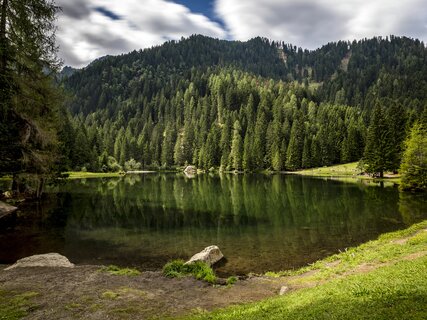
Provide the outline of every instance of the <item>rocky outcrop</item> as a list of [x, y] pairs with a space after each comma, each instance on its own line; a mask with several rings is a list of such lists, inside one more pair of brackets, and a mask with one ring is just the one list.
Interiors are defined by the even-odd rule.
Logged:
[[206, 263], [210, 266], [211, 266], [219, 261], [224, 257], [218, 246], [214, 245], [210, 246], [205, 248], [205, 249], [198, 253], [192, 256], [185, 264], [189, 264], [197, 261], [201, 261]]
[[19, 260], [14, 264], [4, 270], [8, 270], [20, 267], [60, 267], [71, 268], [75, 265], [71, 263], [66, 257], [61, 255], [57, 253], [49, 253], [47, 254], [43, 254], [30, 256]]
[[18, 209], [19, 208], [10, 205], [1, 201], [0, 202], [0, 218], [1, 218], [12, 213]]

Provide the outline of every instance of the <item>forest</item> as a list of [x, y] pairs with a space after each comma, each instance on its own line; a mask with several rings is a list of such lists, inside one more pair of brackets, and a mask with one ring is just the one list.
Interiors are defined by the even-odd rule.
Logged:
[[68, 70], [59, 83], [68, 96], [65, 109], [69, 116], [60, 133], [67, 146], [65, 153], [68, 168], [76, 170], [101, 171], [127, 170], [136, 168], [165, 169], [191, 164], [205, 170], [218, 169], [225, 171], [293, 170], [363, 160], [368, 172], [381, 176], [384, 171], [398, 172], [406, 138], [412, 126], [426, 114], [427, 58], [424, 42], [402, 37], [373, 38], [359, 41], [330, 43], [317, 50], [311, 51], [261, 38], [243, 42], [218, 40], [202, 36], [193, 36], [178, 42], [170, 41], [161, 46], [114, 57], [108, 56], [98, 60], [81, 70]]
[[[105, 56], [80, 69], [65, 67], [60, 71], [60, 64], [55, 55], [54, 18], [58, 8], [36, 1], [40, 6], [39, 15], [29, 22], [24, 9], [13, 3], [16, 19], [9, 18], [17, 33], [2, 39], [1, 63], [2, 77], [2, 121], [0, 126], [1, 148], [0, 173], [13, 176], [15, 190], [19, 190], [19, 176], [23, 174], [35, 175], [40, 193], [46, 181], [60, 177], [62, 172], [71, 171], [113, 172], [143, 169], [159, 170], [173, 169], [192, 164], [203, 170], [245, 172], [264, 171], [289, 171], [356, 161], [360, 161], [360, 169], [380, 178], [387, 172], [398, 172], [401, 168], [411, 176], [408, 188], [422, 189], [426, 187], [426, 164], [423, 156], [426, 146], [425, 136], [427, 113], [427, 51], [424, 43], [415, 39], [394, 36], [329, 43], [316, 50], [307, 50], [285, 43], [258, 37], [245, 42], [220, 40], [198, 35], [166, 42], [162, 45], [117, 56]], [[39, 39], [31, 38], [31, 32], [44, 33]]]

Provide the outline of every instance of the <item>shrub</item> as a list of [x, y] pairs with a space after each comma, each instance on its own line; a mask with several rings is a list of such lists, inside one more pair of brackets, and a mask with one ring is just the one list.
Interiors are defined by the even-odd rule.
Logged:
[[231, 285], [235, 284], [238, 280], [237, 277], [233, 276], [229, 276], [231, 277], [227, 278], [226, 283], [227, 285]]
[[214, 272], [212, 268], [207, 264], [203, 262], [199, 261], [189, 264], [185, 264], [184, 260], [175, 260], [167, 263], [163, 268], [163, 274], [167, 277], [173, 278], [178, 277], [182, 277], [190, 275], [193, 275], [196, 279], [205, 281], [212, 284], [216, 282], [216, 277]]

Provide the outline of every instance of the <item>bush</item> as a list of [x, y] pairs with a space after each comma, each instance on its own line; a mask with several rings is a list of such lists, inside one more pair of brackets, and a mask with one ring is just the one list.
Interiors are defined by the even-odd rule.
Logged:
[[190, 275], [193, 275], [196, 279], [205, 281], [212, 284], [216, 282], [216, 277], [214, 272], [212, 268], [207, 264], [203, 262], [199, 261], [189, 264], [185, 264], [184, 260], [175, 260], [167, 263], [163, 268], [163, 274], [167, 277], [173, 278], [178, 277], [182, 277]]

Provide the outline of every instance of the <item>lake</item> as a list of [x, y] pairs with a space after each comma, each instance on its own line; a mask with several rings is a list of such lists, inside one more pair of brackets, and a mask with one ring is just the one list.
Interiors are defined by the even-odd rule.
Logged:
[[38, 203], [27, 203], [16, 216], [0, 221], [0, 264], [12, 263], [20, 258], [37, 253], [58, 252], [66, 256], [75, 264], [112, 264], [135, 267], [141, 270], [158, 270], [169, 260], [179, 258], [185, 259], [213, 243], [219, 246], [227, 259], [217, 269], [218, 275], [257, 273], [301, 267], [329, 255], [378, 237], [382, 233], [404, 228], [427, 217], [425, 195], [401, 194], [395, 186], [368, 185], [292, 175], [215, 175], [203, 174], [190, 179], [181, 174], [166, 174], [152, 173], [113, 178], [100, 178], [69, 180], [63, 185], [50, 189], [46, 199]]

